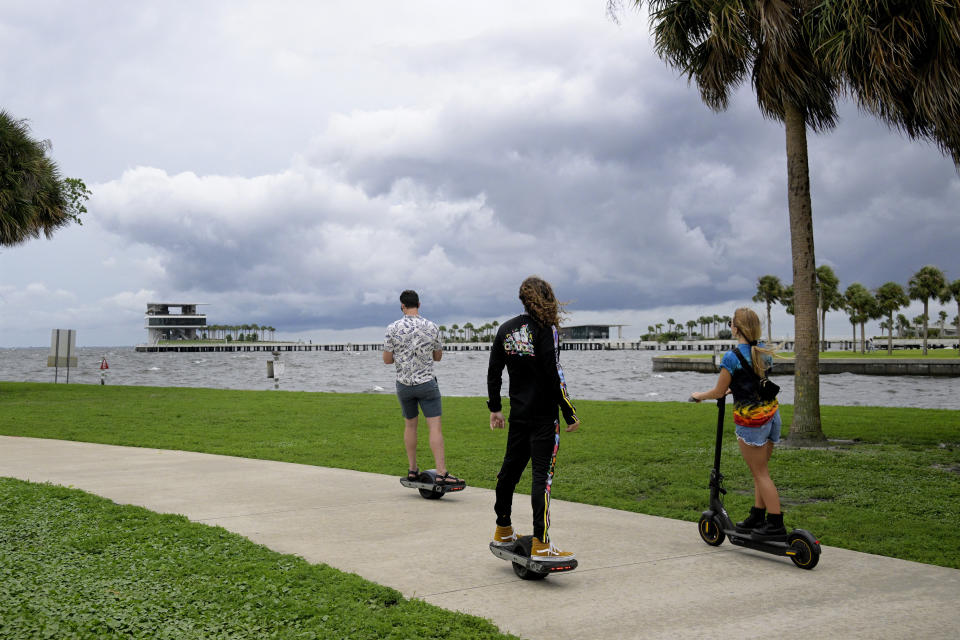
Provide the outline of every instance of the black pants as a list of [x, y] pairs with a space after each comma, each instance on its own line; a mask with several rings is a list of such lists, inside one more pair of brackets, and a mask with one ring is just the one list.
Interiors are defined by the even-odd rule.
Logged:
[[559, 443], [559, 421], [551, 424], [527, 424], [510, 422], [506, 450], [501, 468], [497, 478], [495, 509], [498, 526], [510, 526], [513, 496], [515, 489], [528, 462], [532, 462], [532, 478], [531, 501], [533, 513], [533, 535], [544, 542], [549, 541], [549, 508], [551, 489]]

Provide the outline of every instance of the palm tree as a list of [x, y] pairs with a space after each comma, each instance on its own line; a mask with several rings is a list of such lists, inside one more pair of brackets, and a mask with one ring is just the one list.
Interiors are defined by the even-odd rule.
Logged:
[[673, 331], [673, 327], [676, 321], [672, 318], [667, 319], [668, 333], [672, 333]]
[[942, 338], [943, 335], [945, 322], [948, 316], [947, 312], [943, 310], [940, 310], [938, 316], [939, 320], [938, 325], [939, 323], [939, 334]]
[[789, 315], [794, 315], [795, 311], [793, 300], [794, 293], [792, 284], [784, 286], [780, 301]]
[[697, 326], [697, 322], [694, 320], [688, 320], [686, 323], [688, 339], [692, 339], [692, 332], [694, 327]]
[[832, 268], [827, 265], [822, 265], [816, 268], [817, 292], [819, 323], [821, 334], [821, 350], [826, 351], [825, 320], [827, 312], [831, 310], [839, 310], [843, 308], [843, 297], [839, 291], [839, 281]]
[[[942, 304], [947, 304], [951, 298], [957, 303], [958, 313], [958, 318], [960, 318], [960, 278], [945, 286], [940, 295], [939, 299]], [[958, 352], [960, 352], [960, 324], [957, 328], [958, 348]]]
[[783, 295], [783, 286], [778, 277], [771, 275], [765, 275], [758, 278], [757, 291], [752, 300], [756, 302], [764, 302], [766, 306], [768, 336], [767, 343], [772, 344], [771, 309], [772, 304], [780, 301]]
[[72, 178], [62, 179], [56, 164], [47, 154], [51, 146], [50, 142], [34, 140], [29, 134], [29, 128], [25, 120], [17, 120], [5, 111], [0, 110], [0, 246], [12, 246], [42, 235], [50, 239], [54, 231], [72, 222], [81, 223], [80, 214], [87, 212], [84, 203], [91, 194], [82, 180]]
[[927, 355], [927, 348], [929, 307], [929, 298], [941, 296], [947, 284], [943, 272], [935, 266], [926, 265], [910, 278], [908, 285], [909, 295], [911, 299], [923, 301], [923, 355]]
[[472, 341], [473, 337], [474, 325], [470, 322], [466, 322], [463, 326], [466, 336], [467, 341]]
[[[656, 53], [698, 85], [703, 102], [716, 111], [726, 110], [732, 92], [750, 76], [763, 116], [785, 123], [787, 178], [795, 311], [795, 411], [789, 434], [791, 442], [825, 441], [820, 419], [815, 260], [806, 130], [826, 131], [836, 124], [835, 98], [848, 89], [864, 110], [915, 138], [931, 139], [960, 166], [960, 95], [955, 88], [960, 85], [960, 12], [946, 9], [938, 2], [876, 2], [872, 0], [849, 0], [845, 2], [720, 0], [649, 0]], [[615, 16], [621, 0], [608, 0], [608, 12]], [[639, 8], [644, 0], [631, 0]]]
[[910, 322], [908, 318], [903, 314], [898, 314], [896, 320], [896, 325], [899, 339], [900, 337], [901, 339], [910, 327]]
[[662, 330], [663, 324], [664, 323], [657, 323], [655, 326], [656, 330], [656, 334], [659, 336], [661, 328]]
[[454, 324], [452, 325], [451, 326], [451, 331], [452, 329], [454, 340], [457, 337], [459, 329], [459, 325], [458, 324]]
[[447, 330], [447, 327], [441, 324], [438, 328], [440, 335], [441, 340], [442, 342], [445, 338], [445, 334]]
[[887, 320], [887, 328], [889, 329], [888, 342], [888, 355], [892, 353], [892, 337], [894, 325], [893, 314], [899, 309], [908, 305], [910, 301], [903, 289], [898, 283], [892, 282], [887, 282], [879, 287], [876, 291], [876, 301], [880, 311], [886, 314]]
[[[866, 321], [879, 315], [878, 305], [872, 294], [861, 283], [853, 283], [846, 289], [844, 296], [851, 323], [855, 324], [859, 323], [861, 331], [861, 353], [865, 353], [865, 325]], [[856, 329], [854, 325], [854, 341], [856, 341]]]

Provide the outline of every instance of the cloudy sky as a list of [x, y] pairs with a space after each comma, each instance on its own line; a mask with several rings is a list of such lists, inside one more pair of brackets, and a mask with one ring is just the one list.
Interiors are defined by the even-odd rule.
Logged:
[[[46, 239], [0, 250], [0, 346], [46, 346], [52, 328], [76, 328], [80, 345], [123, 345], [144, 342], [143, 315], [147, 301], [205, 302], [210, 323], [254, 322], [276, 326], [278, 336], [319, 340], [380, 339], [383, 326], [398, 316], [398, 292], [411, 287], [421, 292], [424, 315], [444, 324], [501, 320], [521, 310], [515, 296], [521, 279], [534, 272], [551, 281], [577, 322], [628, 323], [624, 336], [643, 334], [648, 324], [730, 312], [750, 299], [762, 274], [791, 278], [782, 125], [762, 119], [748, 87], [720, 115], [705, 108], [696, 91], [653, 54], [644, 13], [628, 12], [617, 25], [605, 15], [605, 0], [461, 3], [440, 0], [324, 2], [0, 0], [0, 108], [29, 121], [33, 136], [49, 140], [63, 175], [83, 178], [94, 193], [83, 222]], [[871, 288], [890, 280], [904, 284], [924, 264], [935, 264], [952, 280], [960, 277], [960, 180], [952, 163], [929, 144], [911, 142], [844, 104], [838, 128], [809, 138], [817, 262], [833, 266], [844, 288], [855, 280]], [[775, 308], [774, 334], [793, 335], [792, 318]], [[827, 332], [846, 337], [850, 325], [841, 313], [833, 313]]]

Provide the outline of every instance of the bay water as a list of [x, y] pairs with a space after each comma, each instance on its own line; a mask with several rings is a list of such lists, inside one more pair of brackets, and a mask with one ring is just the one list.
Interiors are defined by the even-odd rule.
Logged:
[[[104, 381], [109, 385], [165, 386], [260, 390], [274, 389], [275, 381], [267, 378], [267, 361], [273, 359], [269, 352], [231, 353], [139, 353], [132, 347], [79, 347], [77, 368], [69, 370], [70, 384], [100, 384], [100, 362], [104, 357], [109, 365]], [[570, 393], [574, 400], [685, 401], [691, 392], [711, 389], [716, 381], [716, 374], [688, 372], [653, 372], [652, 361], [657, 351], [562, 351], [561, 360]], [[312, 352], [282, 352], [279, 385], [280, 390], [393, 394], [395, 390], [394, 366], [383, 364], [380, 351]], [[896, 377], [834, 374], [820, 376], [821, 405], [910, 407], [960, 410], [960, 378], [909, 376]], [[486, 397], [487, 351], [447, 352], [434, 367], [443, 395]], [[55, 370], [47, 367], [48, 348], [0, 348], [0, 380], [54, 382]], [[793, 376], [773, 376], [776, 383], [781, 386], [781, 403], [793, 403]], [[58, 369], [59, 382], [66, 382], [67, 369]], [[503, 395], [508, 387], [508, 378], [504, 370]]]

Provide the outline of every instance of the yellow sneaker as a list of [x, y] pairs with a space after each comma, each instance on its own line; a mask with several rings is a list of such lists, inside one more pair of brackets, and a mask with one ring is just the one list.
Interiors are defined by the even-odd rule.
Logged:
[[558, 548], [551, 542], [545, 543], [535, 537], [532, 539], [531, 554], [530, 559], [544, 561], [557, 561], [561, 562], [575, 559], [575, 554], [567, 551], [563, 551]]
[[512, 526], [497, 526], [493, 539], [493, 543], [498, 546], [509, 546], [513, 544], [517, 541], [518, 537]]

